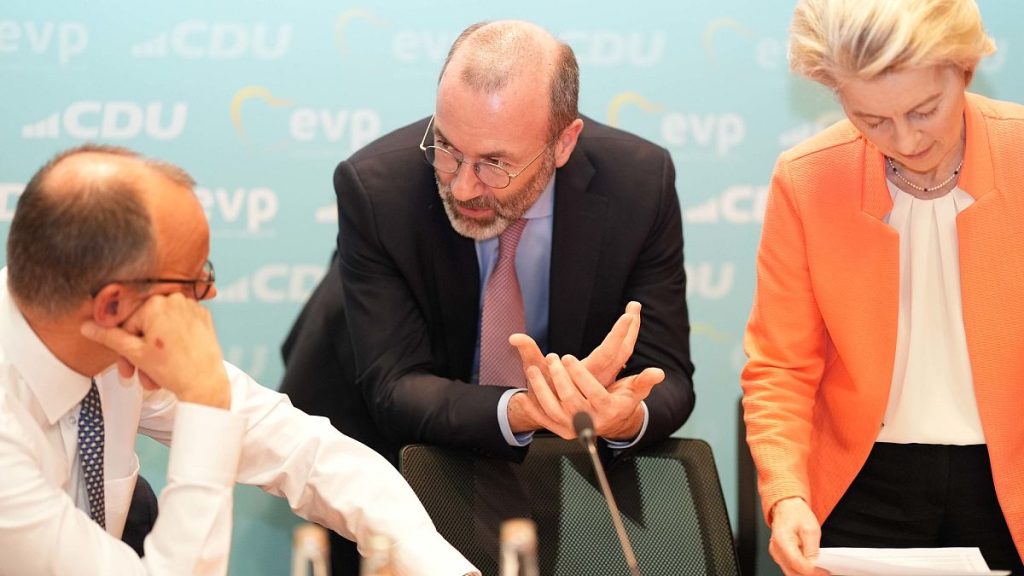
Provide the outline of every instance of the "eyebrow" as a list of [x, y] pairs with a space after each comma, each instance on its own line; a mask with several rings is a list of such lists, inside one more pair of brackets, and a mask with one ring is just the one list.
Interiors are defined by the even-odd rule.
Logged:
[[[498, 150], [479, 155], [479, 158], [488, 158], [507, 159], [509, 154], [505, 151]], [[454, 149], [462, 152], [459, 148], [451, 144], [451, 143], [440, 128], [438, 128], [435, 119], [434, 127], [435, 137], [435, 141], [438, 139], [442, 140], [449, 144]]]
[[[932, 103], [942, 97], [942, 92], [938, 92], [921, 101], [910, 109], [907, 113], [911, 113], [916, 111], [922, 107]], [[888, 117], [857, 111], [854, 114], [863, 119], [884, 119]]]

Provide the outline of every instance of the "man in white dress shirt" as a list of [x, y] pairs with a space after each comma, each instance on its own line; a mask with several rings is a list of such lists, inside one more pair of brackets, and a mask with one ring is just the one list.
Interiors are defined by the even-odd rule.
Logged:
[[[226, 574], [229, 558], [233, 485], [237, 480], [286, 497], [294, 512], [361, 543], [373, 533], [384, 533], [394, 541], [393, 556], [397, 573], [451, 575], [470, 573], [475, 569], [438, 534], [415, 496], [392, 466], [367, 447], [337, 432], [325, 419], [309, 416], [293, 408], [286, 397], [263, 387], [223, 360], [208, 312], [197, 301], [216, 296], [213, 269], [208, 260], [209, 230], [189, 176], [177, 167], [144, 158], [119, 147], [84, 146], [58, 155], [35, 175], [21, 196], [8, 239], [8, 266], [0, 275], [0, 575]], [[140, 559], [120, 538], [139, 469], [133, 446], [139, 432], [171, 445], [167, 485], [160, 498], [160, 513]]]

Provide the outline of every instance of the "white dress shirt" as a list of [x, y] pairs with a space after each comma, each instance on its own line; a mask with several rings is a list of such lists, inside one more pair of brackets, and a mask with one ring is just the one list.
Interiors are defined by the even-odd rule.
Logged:
[[973, 203], [971, 195], [957, 187], [940, 198], [921, 200], [888, 183], [895, 203], [887, 221], [900, 235], [900, 284], [899, 313], [893, 378], [883, 425], [877, 440], [882, 442], [957, 445], [972, 445], [985, 443], [976, 401], [963, 318], [958, 239], [956, 224], [957, 215]]
[[[90, 378], [72, 371], [53, 355], [32, 330], [8, 294], [5, 269], [0, 272], [0, 576], [128, 574], [219, 575], [227, 573], [231, 534], [232, 488], [235, 481], [256, 485], [273, 494], [285, 496], [295, 513], [326, 526], [351, 539], [365, 543], [373, 532], [388, 535], [395, 544], [392, 553], [397, 575], [454, 575], [476, 570], [438, 534], [415, 495], [394, 468], [377, 453], [336, 431], [326, 419], [308, 416], [293, 407], [285, 396], [261, 386], [235, 367], [225, 364], [232, 387], [231, 411], [178, 402], [168, 391], [144, 391], [135, 378], [123, 381], [113, 367], [95, 377], [102, 398], [105, 427], [104, 465], [107, 533], [89, 518], [77, 457], [77, 420], [80, 403], [90, 387]], [[159, 518], [145, 542], [146, 555], [141, 559], [120, 539], [139, 469], [134, 447], [137, 432], [171, 445], [166, 488], [161, 492]]]

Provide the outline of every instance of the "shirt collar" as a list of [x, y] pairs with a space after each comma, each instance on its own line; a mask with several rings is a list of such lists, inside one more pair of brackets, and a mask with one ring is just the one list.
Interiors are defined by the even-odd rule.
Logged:
[[52, 425], [82, 401], [91, 386], [91, 378], [76, 372], [59, 360], [38, 337], [21, 312], [9, 292], [7, 280], [7, 267], [0, 270], [0, 344], [8, 356], [8, 360], [15, 368], [34, 395], [50, 423]]

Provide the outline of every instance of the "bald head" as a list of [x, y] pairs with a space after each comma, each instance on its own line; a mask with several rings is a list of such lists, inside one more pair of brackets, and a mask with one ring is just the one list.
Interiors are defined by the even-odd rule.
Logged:
[[461, 33], [451, 47], [441, 74], [439, 92], [445, 83], [456, 82], [485, 94], [497, 94], [516, 84], [526, 84], [538, 92], [538, 96], [548, 93], [550, 134], [552, 138], [578, 117], [579, 72], [575, 57], [571, 48], [537, 25], [522, 21], [498, 21], [473, 24]]
[[104, 283], [118, 277], [145, 276], [154, 266], [155, 251], [149, 194], [158, 187], [191, 190], [192, 180], [185, 172], [174, 166], [146, 159], [127, 149], [107, 146], [88, 145], [59, 153], [33, 176], [19, 200], [8, 237], [7, 254], [9, 289], [19, 303], [47, 316], [58, 316], [76, 308]]

